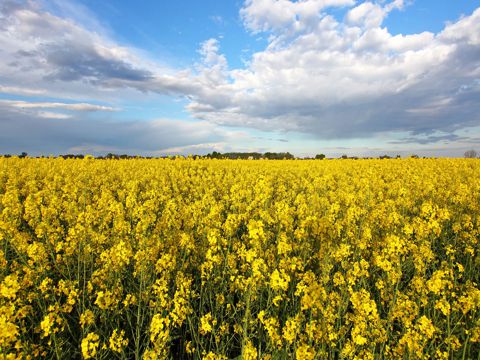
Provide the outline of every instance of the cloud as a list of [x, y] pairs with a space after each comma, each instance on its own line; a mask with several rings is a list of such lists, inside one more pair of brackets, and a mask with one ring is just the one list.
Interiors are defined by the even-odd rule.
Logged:
[[254, 32], [275, 31], [282, 31], [294, 29], [298, 30], [303, 29], [312, 23], [314, 24], [317, 20], [321, 11], [326, 8], [353, 5], [356, 0], [303, 0], [299, 1], [279, 0], [247, 0], [240, 12], [240, 14], [247, 28]]
[[220, 142], [216, 143], [204, 143], [192, 145], [174, 147], [162, 149], [155, 153], [162, 154], [205, 154], [209, 152], [214, 151], [223, 152], [228, 144], [225, 142]]
[[195, 117], [222, 125], [243, 126], [269, 131], [276, 130], [304, 132], [320, 139], [368, 138], [381, 134], [408, 132], [415, 135], [441, 131], [450, 133], [480, 123], [480, 7], [472, 14], [446, 26], [442, 32], [436, 34], [428, 32], [408, 35], [393, 35], [382, 24], [388, 13], [404, 6], [403, 1], [377, 2], [364, 2], [350, 9], [342, 22], [329, 15], [327, 6], [351, 6], [354, 2], [342, 1], [321, 1], [251, 0], [246, 2], [241, 14], [248, 29], [259, 32], [268, 31], [270, 35], [268, 48], [254, 54], [247, 68], [229, 70], [224, 83], [220, 83], [192, 97], [192, 101], [187, 107]]
[[37, 96], [44, 95], [46, 91], [42, 89], [36, 89], [20, 87], [10, 86], [4, 86], [0, 85], [0, 93], [14, 94], [19, 95], [33, 96]]
[[474, 139], [467, 137], [463, 136], [459, 136], [455, 134], [447, 134], [443, 135], [431, 135], [424, 137], [409, 137], [398, 140], [388, 142], [391, 144], [432, 144], [442, 142], [442, 143], [463, 142], [470, 142]]
[[351, 9], [347, 14], [345, 18], [347, 24], [351, 26], [359, 26], [365, 28], [379, 28], [382, 24], [388, 13], [396, 9], [402, 9], [404, 5], [404, 0], [395, 0], [383, 6], [379, 4], [368, 1], [364, 2], [357, 6]]
[[103, 55], [99, 50], [83, 44], [75, 44], [58, 43], [43, 45], [39, 50], [42, 57], [46, 59], [52, 70], [47, 76], [47, 79], [67, 81], [83, 80], [89, 82], [95, 82], [101, 84], [105, 83], [109, 80], [116, 80], [120, 85], [122, 80], [129, 84], [136, 82], [144, 82], [152, 79], [153, 75], [150, 71], [140, 68], [136, 68], [131, 64], [119, 59], [115, 58], [115, 54], [106, 52]]
[[4, 92], [18, 93], [17, 89], [28, 88], [30, 84], [38, 84], [51, 95], [55, 93], [70, 94], [100, 92], [106, 89], [133, 89], [143, 92], [153, 92], [161, 94], [189, 94], [195, 91], [190, 69], [176, 69], [148, 59], [141, 50], [120, 45], [100, 31], [88, 30], [70, 18], [63, 18], [46, 11], [39, 3], [8, 1], [0, 3], [0, 75]]
[[0, 100], [0, 104], [16, 108], [23, 109], [30, 109], [45, 108], [58, 109], [78, 111], [118, 111], [120, 110], [109, 106], [100, 105], [85, 103], [70, 103], [48, 102], [30, 102], [24, 101], [4, 100]]
[[38, 117], [50, 119], [69, 119], [73, 116], [66, 114], [53, 112], [45, 111], [40, 111], [35, 114], [38, 116]]
[[44, 154], [85, 153], [106, 153], [110, 152], [119, 153], [150, 155], [160, 154], [161, 150], [176, 147], [184, 147], [223, 142], [230, 134], [207, 122], [202, 121], [188, 122], [171, 119], [166, 119], [121, 121], [103, 118], [91, 118], [72, 114], [67, 122], [63, 117], [52, 114], [24, 113], [0, 103], [1, 114], [0, 119], [0, 153], [19, 153], [25, 150], [33, 155]]
[[[101, 111], [108, 112], [119, 111], [119, 109], [108, 106], [85, 103], [71, 103], [49, 102], [35, 102], [16, 100], [0, 100], [0, 109], [9, 110], [12, 114], [14, 113], [21, 114], [33, 117], [52, 119], [70, 119], [75, 115], [71, 112], [92, 112]], [[42, 109], [55, 109], [56, 111], [46, 111]], [[59, 111], [67, 111], [70, 113], [58, 112]]]

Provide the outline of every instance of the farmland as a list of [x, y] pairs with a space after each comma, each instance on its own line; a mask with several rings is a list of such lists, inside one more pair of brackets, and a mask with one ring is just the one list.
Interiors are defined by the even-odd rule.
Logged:
[[6, 358], [162, 359], [166, 358], [207, 359], [417, 359], [430, 358], [449, 359], [476, 358], [480, 350], [480, 181], [480, 161], [473, 159], [309, 160], [256, 161], [170, 159], [134, 160], [81, 160], [0, 158], [0, 354]]

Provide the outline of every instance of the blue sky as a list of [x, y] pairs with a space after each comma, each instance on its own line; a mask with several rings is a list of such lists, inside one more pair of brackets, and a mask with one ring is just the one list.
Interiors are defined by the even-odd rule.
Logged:
[[17, 153], [25, 151], [33, 155], [76, 153], [104, 154], [108, 152], [151, 155], [206, 153], [213, 151], [289, 151], [301, 157], [315, 154], [373, 156], [386, 153], [393, 155], [461, 156], [468, 149], [480, 147], [480, 1], [382, 0], [372, 1], [344, 0], [146, 1], [141, 2], [77, 0], [7, 1], [0, 3], [0, 153]]

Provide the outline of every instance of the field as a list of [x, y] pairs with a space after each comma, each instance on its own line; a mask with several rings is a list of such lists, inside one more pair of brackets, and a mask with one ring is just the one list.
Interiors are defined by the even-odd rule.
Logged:
[[480, 351], [480, 180], [480, 160], [432, 159], [285, 161], [173, 160], [81, 160], [0, 158], [0, 353], [3, 359], [43, 358], [198, 359], [476, 359]]

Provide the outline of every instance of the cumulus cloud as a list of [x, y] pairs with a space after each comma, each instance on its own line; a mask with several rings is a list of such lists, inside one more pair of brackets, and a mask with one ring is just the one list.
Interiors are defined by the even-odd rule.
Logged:
[[348, 25], [352, 26], [359, 26], [365, 28], [379, 28], [382, 24], [388, 13], [396, 9], [402, 9], [404, 5], [403, 0], [395, 0], [383, 6], [381, 4], [373, 3], [369, 1], [364, 2], [353, 8], [348, 12], [345, 18]]
[[[480, 75], [480, 10], [446, 26], [444, 30], [436, 34], [429, 32], [407, 35], [393, 35], [382, 24], [389, 13], [404, 6], [403, 1], [377, 2], [364, 2], [352, 7], [353, 1], [326, 1], [248, 0], [241, 12], [246, 27], [252, 31], [269, 31], [269, 44], [265, 50], [254, 54], [248, 67], [244, 69], [231, 69], [228, 74], [231, 80], [194, 97], [188, 108], [196, 117], [222, 125], [247, 126], [265, 130], [301, 131], [324, 139], [370, 137], [380, 133], [397, 132], [409, 132], [414, 135], [443, 131], [449, 132], [480, 124], [480, 89], [478, 82]], [[351, 6], [343, 22], [328, 14], [328, 6]]]
[[247, 0], [240, 13], [247, 28], [254, 32], [269, 31], [284, 31], [287, 29], [292, 29], [300, 30], [317, 21], [322, 10], [329, 7], [337, 7], [351, 5], [355, 4], [355, 0], [302, 0], [298, 1], [282, 0]]

